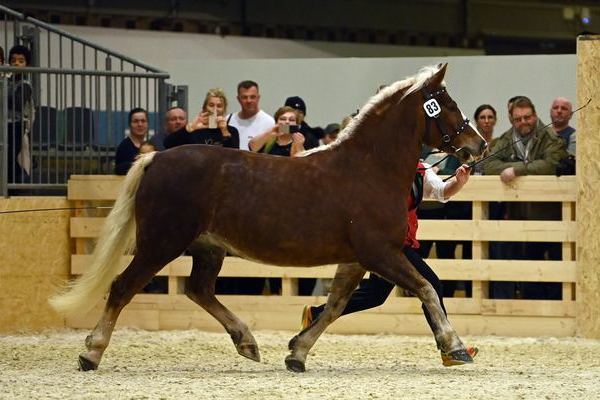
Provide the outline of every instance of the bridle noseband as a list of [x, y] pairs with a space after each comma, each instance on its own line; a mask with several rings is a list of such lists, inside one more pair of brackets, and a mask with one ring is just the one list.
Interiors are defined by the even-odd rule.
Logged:
[[[469, 124], [469, 119], [465, 118], [457, 129], [456, 131], [449, 133], [443, 120], [439, 118], [442, 108], [436, 98], [437, 97], [443, 95], [447, 100], [448, 96], [445, 88], [442, 87], [432, 92], [428, 92], [425, 85], [421, 90], [424, 96], [425, 101], [423, 107], [425, 111], [426, 125], [426, 135], [429, 135], [431, 120], [435, 121], [441, 134], [442, 144], [438, 150], [445, 152], [450, 149], [453, 153], [461, 149], [455, 147], [452, 143], [454, 139], [464, 132]], [[445, 105], [444, 101], [441, 105]]]

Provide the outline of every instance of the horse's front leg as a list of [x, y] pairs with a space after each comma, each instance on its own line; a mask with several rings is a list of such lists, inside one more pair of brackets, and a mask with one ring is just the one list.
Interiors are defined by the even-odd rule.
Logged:
[[439, 300], [438, 295], [433, 287], [417, 270], [411, 263], [403, 252], [395, 249], [377, 252], [377, 259], [373, 259], [369, 262], [370, 270], [393, 283], [412, 292], [420, 299], [428, 311], [431, 318], [432, 328], [438, 348], [458, 362], [469, 363], [474, 361], [467, 352], [462, 342], [448, 320]]
[[363, 277], [366, 271], [358, 264], [340, 264], [337, 268], [325, 309], [320, 315], [318, 319], [310, 326], [291, 339], [288, 346], [292, 353], [286, 357], [285, 362], [288, 370], [296, 372], [304, 372], [306, 359], [309, 351], [326, 328], [341, 315], [349, 300], [353, 291], [357, 286]]

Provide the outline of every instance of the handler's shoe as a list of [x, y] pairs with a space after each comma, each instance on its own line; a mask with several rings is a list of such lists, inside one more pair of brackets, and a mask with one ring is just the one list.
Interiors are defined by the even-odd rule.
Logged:
[[301, 321], [301, 329], [303, 330], [307, 328], [311, 325], [313, 321], [312, 308], [310, 305], [305, 305], [303, 309]]
[[[465, 361], [453, 358], [449, 353], [446, 353], [442, 351], [441, 354], [442, 362], [444, 366], [449, 367], [449, 366], [462, 365], [466, 363]], [[470, 347], [470, 346], [466, 348], [466, 352], [474, 359], [475, 357], [478, 353], [478, 348], [476, 347]]]

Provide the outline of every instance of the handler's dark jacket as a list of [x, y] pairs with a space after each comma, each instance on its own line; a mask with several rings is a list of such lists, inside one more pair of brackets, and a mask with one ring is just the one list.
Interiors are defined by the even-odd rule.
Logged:
[[[551, 127], [540, 129], [543, 125], [538, 118], [538, 123], [531, 139], [533, 143], [529, 155], [529, 161], [525, 162], [518, 157], [515, 145], [510, 145], [513, 141], [513, 128], [509, 129], [493, 142], [490, 151], [494, 153], [503, 148], [498, 155], [487, 162], [484, 167], [484, 175], [498, 175], [506, 168], [513, 167], [516, 176], [533, 175], [555, 175], [556, 166], [560, 160], [568, 155], [566, 151], [564, 143]], [[561, 219], [561, 203], [531, 203], [507, 202], [507, 208], [508, 218], [514, 220], [530, 220]]]

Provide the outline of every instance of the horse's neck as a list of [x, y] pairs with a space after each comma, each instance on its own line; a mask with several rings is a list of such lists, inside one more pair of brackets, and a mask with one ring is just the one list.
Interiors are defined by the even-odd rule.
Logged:
[[360, 121], [349, 138], [339, 145], [343, 148], [342, 154], [347, 152], [358, 159], [362, 169], [370, 167], [377, 169], [381, 169], [392, 175], [398, 173], [405, 176], [407, 168], [412, 176], [419, 158], [421, 138], [424, 127], [424, 122], [418, 120], [419, 113], [415, 112], [417, 106], [415, 96], [410, 96], [398, 103], [393, 103], [383, 110], [375, 108]]

